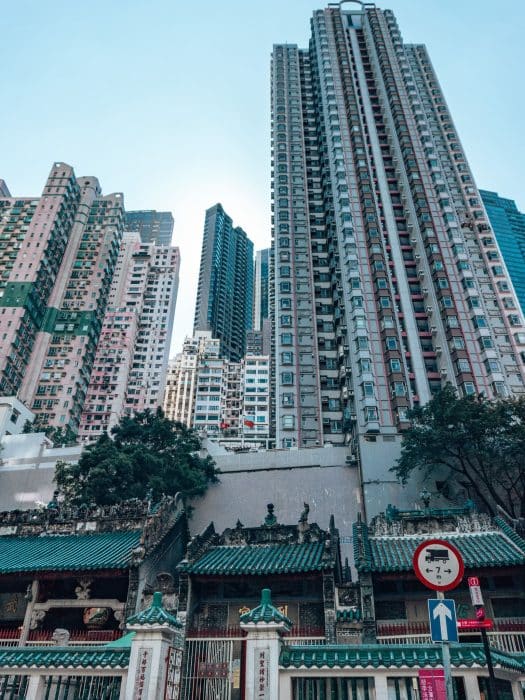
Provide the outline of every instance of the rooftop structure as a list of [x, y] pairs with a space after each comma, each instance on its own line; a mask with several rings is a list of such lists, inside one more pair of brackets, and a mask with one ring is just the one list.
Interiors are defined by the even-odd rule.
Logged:
[[155, 210], [136, 210], [134, 211], [127, 211], [125, 215], [125, 230], [131, 232], [138, 232], [143, 243], [155, 243], [156, 245], [171, 246], [174, 223], [172, 212], [159, 212]]

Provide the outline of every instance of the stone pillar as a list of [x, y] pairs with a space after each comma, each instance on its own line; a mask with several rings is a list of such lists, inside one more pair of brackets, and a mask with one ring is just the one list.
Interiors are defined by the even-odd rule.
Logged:
[[513, 700], [523, 700], [524, 696], [521, 685], [521, 682], [517, 681], [513, 681], [512, 680], [511, 685], [513, 696]]
[[44, 696], [44, 675], [30, 675], [28, 685], [25, 696], [26, 700], [41, 700]]
[[126, 683], [125, 700], [156, 700], [163, 698], [167, 684], [176, 685], [180, 683], [180, 668], [184, 641], [180, 623], [162, 607], [162, 593], [156, 592], [153, 596], [152, 605], [147, 609], [129, 618], [127, 622], [127, 630], [136, 632], [131, 645], [130, 661]]
[[386, 673], [383, 673], [376, 671], [374, 678], [375, 695], [376, 699], [383, 698], [387, 699], [389, 697], [388, 692], [388, 681]]
[[279, 659], [281, 647], [281, 634], [292, 627], [291, 620], [278, 611], [271, 603], [271, 593], [269, 589], [263, 589], [261, 599], [261, 605], [240, 617], [241, 628], [247, 632], [245, 663], [245, 700], [279, 700]]
[[466, 700], [480, 700], [480, 694], [478, 681], [478, 677], [476, 673], [467, 673], [463, 676], [464, 680], [464, 683]]
[[29, 598], [25, 612], [24, 621], [22, 627], [19, 641], [19, 645], [22, 646], [26, 644], [28, 637], [34, 609], [34, 605], [37, 600], [39, 591], [39, 583], [37, 579], [32, 581], [30, 592], [28, 590]]

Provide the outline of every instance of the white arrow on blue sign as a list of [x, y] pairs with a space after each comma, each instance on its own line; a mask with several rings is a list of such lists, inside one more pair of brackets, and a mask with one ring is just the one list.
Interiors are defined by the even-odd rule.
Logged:
[[457, 618], [454, 600], [448, 599], [429, 599], [428, 604], [431, 638], [433, 642], [458, 642]]

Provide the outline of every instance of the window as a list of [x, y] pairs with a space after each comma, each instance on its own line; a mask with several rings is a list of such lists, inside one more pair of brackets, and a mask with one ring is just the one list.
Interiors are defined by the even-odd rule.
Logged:
[[282, 428], [286, 430], [287, 429], [294, 429], [295, 425], [295, 416], [293, 415], [284, 415], [282, 418]]
[[282, 372], [281, 375], [281, 383], [284, 385], [292, 385], [294, 381], [294, 373], [292, 372]]
[[356, 344], [357, 350], [367, 350], [368, 348], [368, 338], [365, 336], [358, 336], [356, 340]]
[[288, 393], [286, 393], [281, 395], [281, 405], [287, 407], [293, 407], [294, 405], [294, 394]]
[[369, 406], [368, 406], [364, 408], [364, 414], [365, 422], [377, 421], [378, 419], [378, 414], [377, 407]]
[[371, 372], [371, 360], [369, 359], [363, 358], [359, 360], [358, 364], [360, 372], [361, 373]]
[[397, 345], [397, 340], [394, 336], [390, 336], [386, 338], [386, 346], [387, 350], [397, 350], [398, 344]]
[[281, 326], [286, 327], [291, 326], [292, 324], [292, 316], [290, 315], [281, 315], [280, 320]]
[[484, 363], [486, 368], [488, 372], [500, 372], [501, 370], [500, 364], [497, 359], [492, 359], [488, 358]]
[[508, 394], [507, 388], [504, 382], [493, 382], [492, 386], [494, 393], [495, 396], [502, 397], [506, 397]]
[[393, 396], [398, 397], [404, 397], [406, 394], [406, 387], [404, 383], [405, 382], [394, 382], [391, 386], [392, 394]]
[[289, 345], [293, 344], [293, 335], [290, 333], [285, 333], [281, 334], [281, 343], [284, 345]]
[[280, 299], [280, 308], [285, 310], [289, 310], [293, 307], [292, 306], [291, 298], [289, 298], [285, 297]]
[[478, 328], [486, 328], [487, 326], [487, 322], [485, 316], [481, 315], [477, 316], [474, 316], [472, 320], [475, 327]]
[[281, 353], [281, 362], [284, 364], [292, 364], [293, 362], [293, 352], [287, 351]]
[[475, 394], [476, 392], [476, 388], [474, 383], [472, 382], [464, 382], [462, 386], [463, 386], [463, 391], [466, 396]]
[[279, 286], [281, 292], [284, 293], [290, 293], [291, 291], [291, 282], [281, 282]]
[[464, 340], [461, 336], [454, 336], [452, 339], [452, 347], [455, 349], [464, 349], [465, 345]]
[[374, 397], [375, 393], [374, 387], [374, 383], [372, 382], [363, 382], [362, 387], [362, 392], [364, 397]]
[[390, 362], [390, 368], [391, 372], [400, 372], [401, 370], [401, 363], [399, 359], [391, 359]]
[[464, 358], [459, 358], [461, 359], [458, 359], [456, 364], [459, 372], [466, 372], [464, 373], [470, 372], [470, 365], [468, 359]]
[[479, 338], [480, 347], [483, 349], [488, 349], [493, 348], [493, 342], [491, 337], [489, 336], [483, 336]]

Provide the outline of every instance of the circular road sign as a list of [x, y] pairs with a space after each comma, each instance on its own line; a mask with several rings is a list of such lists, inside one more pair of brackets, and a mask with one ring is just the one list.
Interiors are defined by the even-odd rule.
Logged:
[[418, 579], [427, 587], [436, 591], [447, 591], [456, 587], [462, 579], [464, 574], [464, 562], [458, 549], [446, 541], [438, 539], [431, 539], [420, 544], [415, 551], [413, 557], [413, 568]]

